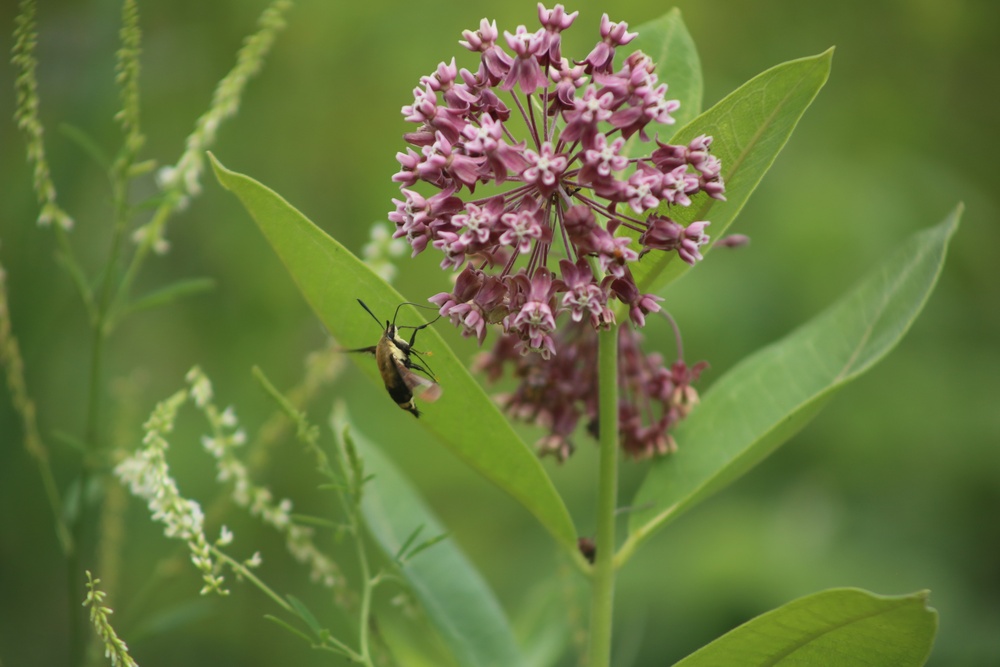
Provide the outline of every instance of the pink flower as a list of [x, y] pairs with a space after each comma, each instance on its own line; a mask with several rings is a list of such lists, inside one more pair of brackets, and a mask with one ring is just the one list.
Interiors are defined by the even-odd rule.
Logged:
[[[415, 254], [429, 248], [442, 253], [441, 267], [460, 272], [454, 288], [430, 299], [464, 334], [484, 343], [490, 324], [502, 324], [504, 333], [494, 354], [497, 365], [540, 355], [548, 363], [517, 371], [522, 383], [508, 405], [518, 417], [537, 420], [551, 430], [541, 448], [563, 459], [573, 449], [570, 437], [582, 415], [597, 415], [592, 372], [596, 330], [614, 325], [613, 300], [625, 305], [632, 326], [643, 327], [647, 315], [660, 311], [659, 296], [640, 293], [630, 267], [648, 252], [674, 252], [689, 264], [701, 260], [707, 220], [683, 227], [668, 217], [674, 208], [691, 206], [697, 197], [725, 198], [721, 161], [710, 152], [712, 137], [700, 136], [683, 146], [649, 141], [658, 126], [671, 124], [679, 103], [668, 98], [668, 84], [658, 80], [653, 61], [639, 50], [616, 64], [616, 50], [636, 37], [625, 24], [601, 17], [599, 41], [581, 61], [564, 56], [562, 34], [574, 25], [579, 13], [538, 5], [538, 29], [521, 26], [502, 34], [495, 23], [483, 18], [477, 30], [464, 31], [461, 45], [478, 56], [478, 63], [463, 69], [454, 58], [440, 63], [413, 91], [413, 102], [401, 108], [405, 120], [414, 126], [403, 138], [410, 145], [396, 155], [400, 168], [393, 178], [403, 192], [389, 218], [396, 226], [394, 237], [407, 239]], [[672, 445], [667, 432], [676, 409], [650, 420], [646, 393], [666, 387], [637, 380], [664, 370], [660, 358], [651, 354], [647, 368], [629, 371], [634, 381], [622, 413], [626, 449], [636, 456], [669, 451]], [[638, 350], [638, 336], [623, 327], [624, 350]], [[532, 401], [536, 393], [553, 398], [551, 406]], [[488, 189], [488, 196], [474, 196], [478, 188]], [[631, 137], [631, 157], [622, 154]]]

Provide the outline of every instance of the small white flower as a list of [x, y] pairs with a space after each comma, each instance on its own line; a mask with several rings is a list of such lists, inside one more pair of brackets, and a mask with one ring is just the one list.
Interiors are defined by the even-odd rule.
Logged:
[[210, 380], [204, 375], [199, 367], [195, 366], [190, 370], [186, 376], [187, 381], [191, 384], [191, 392], [196, 404], [199, 408], [203, 408], [211, 401], [213, 394], [212, 386]]
[[237, 425], [237, 420], [233, 406], [228, 406], [221, 414], [219, 418], [220, 425], [231, 428]]
[[202, 446], [216, 459], [221, 459], [225, 452], [225, 446], [219, 439], [208, 435], [203, 435], [201, 439]]
[[390, 259], [403, 255], [406, 245], [401, 239], [394, 239], [388, 225], [377, 223], [371, 227], [369, 242], [362, 247], [361, 254], [364, 261], [372, 270], [388, 283], [396, 276], [396, 268]]
[[162, 190], [165, 190], [174, 187], [177, 181], [177, 169], [173, 166], [164, 166], [156, 172], [155, 179], [156, 182]]

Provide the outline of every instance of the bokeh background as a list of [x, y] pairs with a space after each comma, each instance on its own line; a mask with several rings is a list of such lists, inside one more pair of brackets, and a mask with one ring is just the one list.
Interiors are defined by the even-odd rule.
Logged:
[[[1000, 663], [1000, 289], [997, 167], [1000, 4], [987, 2], [678, 0], [703, 62], [706, 108], [750, 77], [779, 62], [837, 47], [831, 78], [733, 228], [753, 238], [747, 249], [715, 253], [667, 294], [667, 305], [683, 328], [688, 360], [709, 359], [704, 389], [741, 358], [816, 314], [906, 236], [939, 221], [961, 200], [968, 207], [937, 291], [909, 335], [890, 357], [838, 397], [816, 421], [752, 473], [664, 530], [626, 567], [617, 590], [617, 665], [667, 665], [751, 616], [828, 586], [858, 586], [889, 595], [929, 588], [941, 625], [930, 665], [983, 665]], [[535, 4], [444, 1], [345, 3], [302, 0], [214, 150], [223, 162], [270, 185], [351, 249], [363, 246], [371, 223], [385, 218], [396, 190], [390, 179], [405, 126], [399, 114], [418, 78], [455, 53], [467, 67], [475, 60], [455, 43], [487, 13], [505, 29], [536, 22]], [[257, 364], [283, 389], [299, 381], [308, 352], [325, 346], [324, 332], [237, 201], [207, 177], [202, 195], [167, 228], [172, 252], [147, 264], [138, 294], [186, 277], [212, 277], [215, 290], [130, 318], [108, 347], [106, 433], [116, 446], [131, 447], [151, 406], [180, 387], [187, 368], [200, 363], [251, 431], [273, 410], [249, 372]], [[8, 274], [13, 323], [58, 482], [64, 490], [74, 482], [81, 459], [57, 434], [81, 436], [89, 340], [83, 309], [56, 261], [52, 231], [38, 228], [23, 140], [13, 124], [13, 68], [5, 64], [0, 74], [0, 258]], [[351, 368], [309, 408], [313, 420], [324, 425], [334, 397], [346, 397], [352, 414], [412, 477], [515, 618], [527, 618], [543, 598], [560, 599], [568, 619], [582, 612], [551, 583], [564, 568], [549, 539], [519, 506], [458, 463], [360, 373]], [[141, 664], [326, 664], [328, 660], [261, 617], [275, 610], [256, 590], [237, 584], [229, 600], [198, 600], [198, 576], [188, 567], [163, 580], [153, 569], [169, 546], [137, 501], [129, 504], [123, 559], [113, 600], [120, 629]], [[116, 1], [40, 2], [40, 95], [48, 149], [61, 202], [79, 222], [71, 240], [94, 275], [108, 253], [109, 197], [104, 174], [58, 129], [61, 122], [84, 129], [111, 153], [118, 145], [113, 67], [119, 21]], [[23, 450], [21, 428], [5, 390], [0, 390], [0, 660], [5, 664], [66, 664], [65, 570], [35, 465]], [[142, 111], [148, 158], [171, 164], [265, 3], [258, 1], [140, 3], [143, 33]], [[264, 551], [264, 578], [312, 602], [335, 627], [344, 620], [285, 558], [273, 538], [246, 519], [226, 518], [237, 534], [235, 552]], [[302, 512], [330, 512], [308, 459], [290, 438], [273, 451], [266, 479], [278, 494], [293, 496]], [[210, 461], [197, 445], [203, 422], [187, 413], [174, 439], [173, 461], [187, 494], [206, 500], [215, 495]], [[591, 532], [596, 456], [586, 444], [567, 465], [546, 463], [584, 533]], [[414, 301], [448, 288], [431, 253], [402, 263], [396, 285]], [[567, 37], [567, 54], [586, 55], [606, 7], [590, 0], [569, 4], [582, 13]], [[610, 14], [637, 27], [671, 6], [648, 0], [618, 0]], [[0, 2], [0, 50], [8, 54], [16, 3]], [[624, 464], [623, 503], [641, 476], [642, 465]], [[476, 349], [441, 324], [456, 348], [471, 358]], [[671, 351], [668, 333], [653, 327], [650, 344]]]

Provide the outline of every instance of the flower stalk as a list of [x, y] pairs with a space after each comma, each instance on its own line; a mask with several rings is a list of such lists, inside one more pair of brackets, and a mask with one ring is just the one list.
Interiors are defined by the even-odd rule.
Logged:
[[599, 475], [596, 544], [596, 554], [592, 578], [590, 630], [588, 653], [590, 667], [601, 667], [610, 664], [615, 574], [615, 532], [617, 501], [619, 434], [618, 405], [618, 328], [612, 328], [598, 333], [599, 425]]

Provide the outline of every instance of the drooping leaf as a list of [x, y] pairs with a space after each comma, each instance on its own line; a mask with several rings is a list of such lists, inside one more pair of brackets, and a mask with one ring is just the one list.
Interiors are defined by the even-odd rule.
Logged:
[[615, 59], [622, 63], [629, 53], [641, 51], [651, 58], [656, 65], [655, 73], [659, 82], [668, 84], [667, 99], [678, 99], [681, 107], [673, 114], [676, 124], [659, 129], [668, 131], [660, 138], [666, 140], [675, 128], [681, 128], [701, 113], [703, 94], [703, 82], [700, 62], [694, 42], [685, 25], [678, 8], [673, 8], [661, 17], [640, 25], [633, 30], [639, 35], [621, 50]]
[[[443, 540], [405, 560], [400, 565], [400, 571], [458, 664], [471, 667], [502, 667], [522, 664], [520, 653], [508, 621], [495, 597], [483, 579], [452, 540]], [[444, 527], [402, 473], [370, 442], [350, 426], [349, 435], [372, 478], [363, 488], [361, 509], [365, 524], [388, 559], [393, 559], [420, 526], [426, 534], [435, 536], [444, 533]], [[335, 426], [339, 434], [343, 434], [346, 419], [339, 417]]]
[[689, 417], [674, 432], [680, 451], [654, 464], [634, 499], [627, 553], [659, 527], [746, 472], [803, 427], [835, 392], [875, 364], [897, 344], [922, 309], [942, 269], [949, 240], [958, 226], [960, 207], [939, 225], [915, 234], [856, 287], [820, 315], [781, 340], [748, 357], [715, 383]]
[[[220, 183], [240, 199], [288, 270], [303, 296], [329, 331], [346, 348], [370, 346], [379, 338], [370, 318], [355, 301], [359, 297], [376, 313], [387, 319], [402, 301], [423, 301], [426, 295], [402, 296], [355, 256], [272, 190], [245, 175], [228, 170], [211, 155], [213, 166]], [[439, 401], [422, 407], [423, 414], [416, 424], [428, 428], [459, 458], [522, 503], [564, 547], [575, 551], [576, 532], [566, 507], [540, 462], [432, 326], [420, 332], [417, 348], [433, 352], [433, 368], [445, 393]], [[370, 357], [351, 356], [375, 382], [381, 383], [374, 361]], [[420, 324], [420, 310], [400, 311], [407, 323]], [[398, 413], [397, 418], [413, 420], [408, 414], [397, 409], [386, 396], [386, 410]]]
[[677, 663], [673, 667], [716, 667], [720, 665], [739, 665], [743, 667], [804, 667], [818, 665], [834, 665], [838, 667], [868, 667], [887, 665], [895, 667], [918, 667], [924, 664], [930, 652], [937, 629], [937, 612], [927, 606], [927, 591], [904, 596], [880, 596], [858, 589], [833, 589], [801, 598], [747, 622]]
[[[822, 54], [783, 63], [756, 76], [684, 127], [669, 141], [673, 144], [685, 145], [700, 134], [713, 136], [712, 153], [721, 159], [726, 201], [718, 201], [701, 194], [694, 196], [690, 207], [675, 207], [661, 211], [685, 226], [696, 220], [711, 220], [708, 231], [713, 238], [721, 238], [782, 149], [800, 119], [828, 78], [833, 53], [832, 48]], [[691, 268], [674, 253], [653, 251], [633, 266], [632, 273], [641, 292], [656, 293]]]

